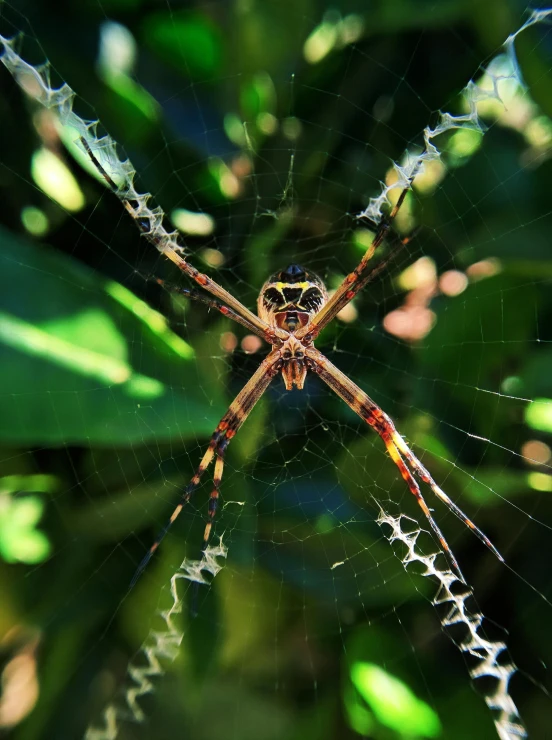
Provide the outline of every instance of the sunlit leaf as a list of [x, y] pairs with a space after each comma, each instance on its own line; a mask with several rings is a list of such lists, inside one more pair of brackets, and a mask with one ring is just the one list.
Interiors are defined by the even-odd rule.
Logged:
[[91, 271], [65, 256], [5, 234], [0, 262], [0, 287], [3, 297], [3, 309], [0, 315], [0, 383], [5, 391], [0, 398], [0, 414], [14, 423], [2, 425], [0, 437], [9, 443], [46, 444], [97, 442], [124, 445], [144, 443], [150, 438], [184, 438], [188, 435], [209, 434], [225, 408], [194, 392], [197, 381], [192, 348], [169, 329], [163, 317], [121, 285], [111, 282], [106, 283]]
[[65, 163], [57, 156], [46, 148], [40, 148], [33, 156], [31, 166], [31, 174], [37, 185], [51, 198], [57, 202], [65, 209], [71, 211], [79, 211], [85, 204], [84, 196], [77, 181]]
[[45, 559], [50, 551], [50, 544], [43, 533], [34, 528], [42, 516], [44, 508], [43, 500], [35, 496], [28, 496], [21, 498], [16, 498], [0, 491], [0, 553], [7, 562], [38, 563]]
[[441, 731], [441, 726], [438, 716], [426, 703], [418, 699], [406, 684], [380, 667], [372, 663], [362, 662], [357, 662], [352, 665], [350, 673], [351, 680], [359, 695], [366, 703], [379, 723], [399, 733], [401, 737], [438, 737]]
[[552, 399], [544, 398], [538, 398], [532, 403], [527, 406], [525, 414], [525, 419], [527, 424], [534, 429], [541, 431], [552, 433]]

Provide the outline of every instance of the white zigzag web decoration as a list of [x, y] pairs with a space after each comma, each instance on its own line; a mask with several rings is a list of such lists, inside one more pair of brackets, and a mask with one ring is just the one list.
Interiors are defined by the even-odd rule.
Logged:
[[145, 715], [138, 700], [154, 690], [153, 680], [164, 675], [163, 661], [175, 661], [185, 635], [176, 623], [175, 617], [182, 613], [183, 596], [179, 591], [179, 584], [183, 579], [198, 584], [208, 584], [204, 574], [208, 573], [214, 578], [223, 567], [218, 561], [227, 557], [227, 550], [220, 536], [219, 544], [208, 547], [200, 560], [184, 559], [178, 571], [170, 578], [170, 594], [171, 602], [168, 608], [160, 611], [158, 615], [163, 625], [161, 629], [151, 629], [139, 651], [139, 655], [145, 657], [145, 665], [138, 665], [138, 661], [129, 664], [127, 671], [130, 685], [124, 689], [124, 695], [119, 702], [113, 702], [103, 711], [103, 727], [99, 728], [90, 727], [85, 733], [85, 740], [114, 740], [118, 735], [120, 721], [140, 722], [145, 720]]
[[[417, 545], [418, 537], [423, 531], [414, 520], [404, 514], [394, 518], [382, 510], [378, 519], [378, 524], [391, 526], [391, 532], [385, 535], [391, 543], [399, 541], [406, 546], [406, 553], [402, 556], [401, 561], [406, 569], [411, 563], [420, 563], [424, 568], [422, 577], [433, 577], [439, 584], [437, 593], [433, 600], [433, 605], [449, 607], [447, 613], [441, 620], [442, 626], [446, 628], [461, 625], [468, 630], [464, 640], [455, 643], [462, 653], [467, 653], [475, 659], [478, 665], [470, 669], [470, 675], [473, 679], [484, 678], [493, 679], [496, 687], [494, 692], [485, 694], [485, 701], [494, 714], [494, 721], [498, 736], [503, 740], [527, 736], [516, 706], [509, 692], [509, 683], [516, 670], [515, 664], [509, 662], [503, 666], [500, 662], [501, 655], [508, 649], [503, 641], [491, 641], [484, 636], [482, 626], [485, 615], [470, 610], [467, 601], [474, 596], [473, 590], [462, 583], [450, 569], [444, 569], [436, 565], [436, 560], [441, 553], [423, 554]], [[407, 526], [414, 526], [411, 530], [403, 529], [403, 522], [407, 522]], [[460, 593], [454, 593], [454, 585], [459, 587]]]

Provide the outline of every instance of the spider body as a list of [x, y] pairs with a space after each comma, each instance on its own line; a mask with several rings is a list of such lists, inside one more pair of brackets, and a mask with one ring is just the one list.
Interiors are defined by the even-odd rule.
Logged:
[[286, 331], [288, 335], [279, 347], [280, 357], [276, 369], [281, 370], [286, 389], [291, 390], [295, 385], [300, 391], [303, 387], [307, 371], [311, 365], [305, 354], [305, 348], [313, 344], [309, 336], [300, 340], [293, 335], [297, 329], [307, 327], [312, 319], [328, 298], [328, 293], [322, 280], [314, 273], [296, 264], [291, 264], [286, 268], [273, 274], [264, 284], [258, 298], [258, 316], [271, 326]]
[[296, 264], [291, 264], [286, 268], [272, 275], [263, 286], [260, 292], [257, 305], [259, 317], [271, 326], [292, 333], [301, 328], [306, 327], [317, 312], [328, 299], [328, 293], [322, 280], [314, 273]]

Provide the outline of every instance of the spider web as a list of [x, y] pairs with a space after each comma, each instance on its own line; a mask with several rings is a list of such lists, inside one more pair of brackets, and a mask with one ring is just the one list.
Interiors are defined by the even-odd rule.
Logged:
[[[6, 623], [4, 689], [0, 720], [23, 737], [86, 737], [259, 737], [438, 736], [479, 737], [500, 737], [545, 737], [549, 702], [550, 431], [550, 249], [548, 245], [551, 64], [547, 12], [520, 13], [504, 2], [489, 35], [489, 20], [449, 6], [388, 11], [236, 4], [234, 18], [222, 4], [142, 9], [137, 20], [128, 9], [97, 4], [64, 20], [31, 3], [22, 15], [2, 4], [3, 37], [25, 34], [6, 47], [2, 60], [26, 94], [5, 73], [2, 77], [3, 287], [3, 484]], [[74, 142], [82, 135], [119, 186], [129, 175], [97, 127], [82, 123], [99, 119], [128, 155], [139, 174], [137, 193], [150, 191], [183, 234], [192, 263], [212, 275], [249, 307], [270, 272], [295, 260], [315, 269], [332, 289], [363, 255], [376, 222], [414, 171], [418, 178], [394, 226], [415, 237], [322, 337], [317, 345], [387, 411], [444, 490], [488, 533], [507, 559], [503, 566], [440, 505], [429, 502], [471, 586], [456, 581], [379, 439], [310, 376], [305, 391], [286, 393], [278, 378], [230, 446], [212, 547], [198, 560], [209, 485], [197, 492], [136, 588], [127, 594], [129, 579], [196, 468], [210, 433], [263, 354], [255, 338], [197, 304], [187, 304], [158, 287], [150, 275], [183, 282], [139, 233]], [[65, 80], [83, 99], [57, 93]]]

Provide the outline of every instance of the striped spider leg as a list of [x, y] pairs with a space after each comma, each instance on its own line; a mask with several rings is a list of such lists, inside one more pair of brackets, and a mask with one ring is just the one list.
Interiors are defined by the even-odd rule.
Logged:
[[215, 297], [211, 299], [193, 290], [171, 286], [158, 279], [157, 282], [189, 298], [203, 303], [243, 326], [275, 347], [263, 361], [255, 373], [234, 400], [216, 428], [206, 451], [195, 474], [181, 495], [180, 500], [169, 519], [142, 560], [129, 585], [132, 589], [170, 528], [198, 486], [204, 473], [215, 457], [213, 488], [209, 500], [207, 521], [204, 532], [202, 551], [207, 547], [214, 519], [217, 509], [226, 448], [281, 367], [282, 352], [278, 349], [290, 336], [287, 330], [270, 324], [263, 318], [254, 314], [216, 282], [192, 266], [181, 254], [182, 249], [174, 234], [168, 234], [157, 220], [161, 221], [160, 213], [147, 207], [148, 196], [142, 196], [136, 193], [132, 185], [120, 189], [93, 152], [88, 142], [83, 136], [79, 141], [92, 162], [111, 190], [119, 199], [136, 224], [141, 234], [203, 289]]
[[489, 539], [444, 492], [435, 482], [430, 474], [408, 446], [396, 429], [392, 420], [375, 402], [320, 352], [311, 346], [305, 350], [306, 360], [309, 369], [317, 374], [337, 395], [341, 397], [355, 413], [377, 432], [382, 439], [391, 458], [396, 465], [424, 514], [461, 580], [465, 581], [458, 563], [424, 499], [420, 487], [413, 474], [430, 487], [433, 492], [493, 553], [500, 561], [505, 562], [503, 557]]
[[[307, 326], [303, 327], [296, 332], [297, 338], [311, 342], [315, 340], [322, 329], [332, 321], [337, 315], [375, 275], [373, 270], [368, 269], [371, 260], [377, 250], [383, 243], [390, 230], [391, 226], [401, 207], [419, 168], [415, 168], [406, 186], [402, 190], [396, 203], [389, 214], [381, 220], [377, 228], [373, 239], [359, 263], [351, 273], [347, 275], [337, 289], [314, 316]], [[411, 239], [410, 235], [400, 243], [404, 245]]]
[[202, 549], [203, 553], [208, 545], [214, 518], [217, 510], [224, 464], [224, 456], [229, 443], [245, 421], [253, 408], [282, 366], [282, 350], [274, 349], [267, 355], [253, 375], [233, 401], [217, 426], [212, 436], [207, 449], [193, 477], [182, 493], [179, 501], [169, 519], [142, 560], [130, 584], [131, 589], [139, 578], [170, 528], [199, 485], [203, 475], [216, 456], [213, 480], [213, 489], [209, 497], [208, 516], [204, 532]]
[[220, 285], [189, 263], [181, 254], [182, 250], [175, 233], [167, 233], [161, 224], [162, 218], [157, 209], [153, 210], [146, 205], [150, 195], [145, 196], [137, 194], [132, 185], [120, 189], [93, 152], [88, 142], [83, 136], [78, 139], [90, 159], [109, 187], [118, 198], [137, 226], [141, 234], [169, 259], [186, 275], [221, 302], [217, 309], [236, 320], [240, 317], [239, 322], [247, 328], [270, 344], [278, 344], [287, 337], [287, 332], [271, 326], [248, 309]]
[[194, 290], [170, 283], [155, 276], [145, 277], [146, 280], [152, 280], [169, 292], [181, 295], [186, 298], [203, 304], [212, 309], [216, 310], [224, 316], [240, 324], [252, 332], [252, 325], [242, 316], [218, 301], [215, 300]]

